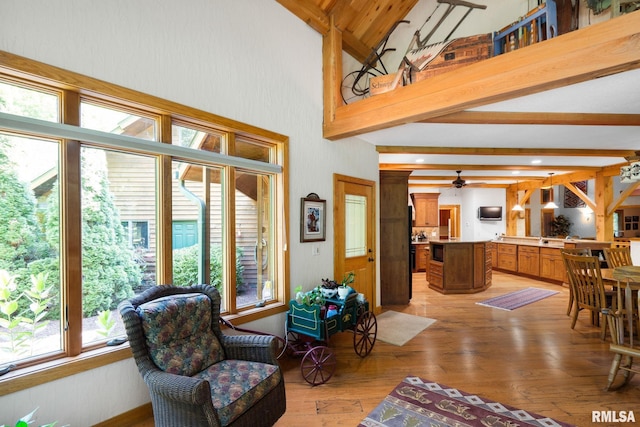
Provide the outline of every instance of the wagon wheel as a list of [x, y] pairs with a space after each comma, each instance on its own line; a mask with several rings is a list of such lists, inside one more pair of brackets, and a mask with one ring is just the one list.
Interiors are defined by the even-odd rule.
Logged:
[[366, 311], [358, 318], [353, 337], [354, 349], [359, 356], [364, 357], [368, 355], [374, 347], [377, 335], [377, 321], [375, 316], [371, 311]]
[[357, 70], [350, 73], [345, 76], [342, 82], [341, 91], [342, 98], [345, 104], [351, 103], [369, 96], [369, 80], [378, 75], [368, 71]]
[[326, 383], [330, 379], [334, 372], [336, 367], [336, 358], [334, 353], [327, 346], [316, 346], [309, 350], [302, 359], [301, 366], [301, 372], [304, 379], [310, 384], [314, 386]]

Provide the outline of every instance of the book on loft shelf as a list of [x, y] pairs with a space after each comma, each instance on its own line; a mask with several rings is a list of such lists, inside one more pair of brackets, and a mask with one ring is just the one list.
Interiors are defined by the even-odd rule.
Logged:
[[528, 12], [525, 16], [494, 33], [494, 55], [498, 55], [502, 53], [508, 52], [525, 47], [558, 35], [557, 28], [557, 18], [555, 2], [550, 0]]

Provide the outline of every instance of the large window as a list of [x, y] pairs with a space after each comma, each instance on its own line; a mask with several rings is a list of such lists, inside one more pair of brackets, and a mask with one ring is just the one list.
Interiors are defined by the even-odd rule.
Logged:
[[124, 332], [117, 310], [118, 303], [154, 285], [170, 283], [180, 286], [207, 282], [217, 287], [223, 297], [223, 311], [240, 323], [286, 310], [286, 251], [284, 212], [286, 138], [238, 123], [239, 134], [226, 118], [223, 126], [216, 122], [219, 117], [176, 104], [153, 105], [155, 98], [102, 85], [106, 93], [82, 92], [82, 81], [91, 87], [91, 79], [73, 74], [80, 87], [76, 93], [64, 92], [65, 82], [47, 87], [12, 76], [12, 69], [0, 68], [0, 191], [3, 195], [0, 218], [0, 367], [13, 363], [18, 368], [105, 347]]
[[0, 366], [38, 357], [62, 350], [61, 327], [60, 222], [59, 211], [59, 186], [56, 180], [58, 168], [58, 145], [57, 141], [30, 138], [0, 131], [0, 191], [2, 202], [0, 206]]

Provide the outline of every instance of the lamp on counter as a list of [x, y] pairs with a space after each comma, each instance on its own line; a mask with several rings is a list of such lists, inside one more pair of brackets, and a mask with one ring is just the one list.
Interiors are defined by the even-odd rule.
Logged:
[[519, 188], [519, 183], [517, 180], [516, 195], [516, 204], [513, 206], [512, 211], [520, 212], [525, 210], [524, 209], [519, 202], [519, 192], [518, 194]]
[[[554, 203], [553, 196], [553, 192], [551, 192], [551, 198], [548, 203], [544, 205], [544, 209], [556, 209], [559, 207]], [[551, 189], [553, 188], [552, 179], [553, 173], [549, 173], [550, 177], [550, 185]]]

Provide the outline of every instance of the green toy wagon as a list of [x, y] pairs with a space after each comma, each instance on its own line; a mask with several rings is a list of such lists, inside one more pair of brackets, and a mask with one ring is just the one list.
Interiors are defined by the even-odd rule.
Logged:
[[335, 353], [327, 346], [330, 335], [348, 330], [353, 331], [353, 343], [355, 352], [361, 357], [367, 356], [374, 346], [377, 334], [377, 322], [374, 314], [369, 311], [369, 303], [365, 300], [359, 300], [357, 293], [352, 292], [343, 299], [336, 297], [324, 299], [324, 304], [304, 304], [292, 299], [289, 305], [290, 309], [287, 313], [285, 349], [295, 356], [302, 356], [301, 371], [303, 378], [313, 386], [326, 383], [334, 373], [336, 365]]

